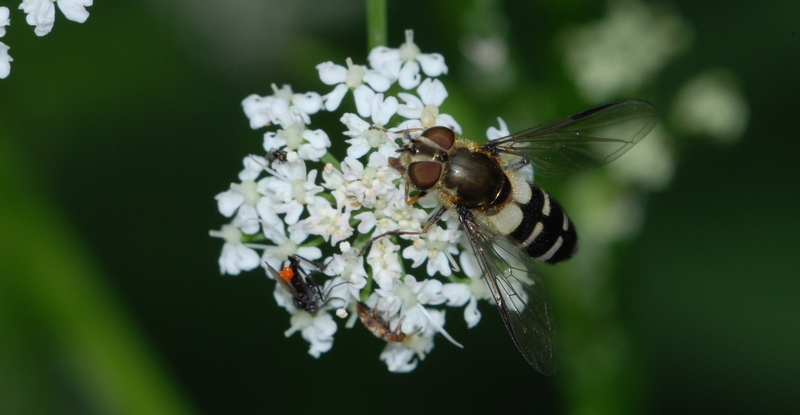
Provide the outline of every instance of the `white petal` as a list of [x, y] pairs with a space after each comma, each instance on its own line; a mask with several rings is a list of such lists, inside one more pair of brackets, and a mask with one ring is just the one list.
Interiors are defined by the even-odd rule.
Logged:
[[465, 305], [472, 297], [469, 287], [465, 284], [457, 283], [448, 283], [443, 285], [442, 290], [442, 294], [447, 300], [447, 305], [450, 306], [459, 307]]
[[242, 270], [246, 271], [254, 269], [259, 265], [260, 259], [259, 255], [252, 249], [245, 246], [225, 243], [219, 261], [220, 269], [222, 274], [234, 275], [238, 275]]
[[348, 127], [349, 131], [344, 134], [354, 137], [361, 134], [361, 132], [369, 129], [370, 125], [369, 123], [363, 120], [356, 115], [351, 113], [345, 113], [340, 119], [341, 122]]
[[381, 125], [382, 126], [388, 124], [391, 118], [397, 111], [399, 105], [397, 100], [394, 96], [390, 96], [383, 100], [383, 94], [377, 94], [372, 103], [371, 109], [373, 122], [377, 125]]
[[93, 5], [93, 0], [58, 0], [57, 3], [59, 8], [68, 20], [74, 21], [79, 23], [83, 23], [88, 19], [89, 13], [85, 8]]
[[353, 158], [360, 158], [369, 152], [371, 148], [367, 139], [362, 137], [358, 137], [345, 141], [351, 145], [347, 149], [347, 156]]
[[274, 97], [261, 97], [255, 94], [251, 94], [242, 101], [242, 106], [245, 114], [250, 121], [250, 125], [252, 129], [260, 128], [268, 125], [271, 121], [267, 113], [268, 109], [272, 104]]
[[479, 323], [481, 318], [481, 314], [477, 306], [477, 300], [473, 297], [465, 308], [464, 313], [464, 317], [467, 324], [468, 328], [473, 328]]
[[317, 359], [322, 353], [329, 351], [332, 347], [333, 341], [333, 335], [337, 329], [336, 324], [330, 314], [321, 312], [313, 318], [313, 325], [302, 330], [302, 337], [311, 344], [308, 353]]
[[436, 118], [435, 125], [446, 126], [450, 128], [454, 131], [459, 135], [463, 134], [461, 126], [457, 122], [451, 115], [447, 114], [439, 114]]
[[55, 6], [50, 0], [23, 0], [19, 7], [22, 10], [27, 14], [26, 19], [27, 23], [32, 26], [35, 26], [35, 32], [37, 36], [43, 36], [49, 33], [52, 29], [55, 18]]
[[363, 77], [363, 81], [371, 87], [377, 92], [384, 92], [388, 90], [391, 86], [394, 81], [388, 73], [372, 70], [368, 70]]
[[9, 47], [2, 42], [0, 42], [0, 79], [5, 79], [10, 73], [10, 62], [14, 60], [8, 54]]
[[9, 16], [10, 12], [8, 8], [6, 7], [0, 7], [0, 37], [4, 36], [6, 32], [5, 26], [8, 26], [10, 23]]
[[263, 147], [265, 151], [270, 152], [283, 147], [287, 145], [287, 140], [283, 136], [279, 135], [275, 132], [267, 132], [264, 136], [264, 140]]
[[372, 89], [367, 86], [362, 84], [354, 90], [354, 96], [357, 110], [358, 114], [362, 117], [370, 117], [371, 113], [371, 105], [374, 98], [376, 94]]
[[334, 90], [327, 94], [322, 97], [327, 111], [335, 111], [340, 105], [342, 100], [348, 91], [348, 87], [342, 83], [336, 86]]
[[264, 166], [266, 166], [266, 159], [260, 156], [250, 155], [251, 156], [246, 156], [243, 160], [244, 169], [240, 172], [238, 176], [240, 181], [251, 180], [255, 180], [260, 174], [263, 170]]
[[410, 94], [400, 92], [402, 93], [398, 93], [398, 97], [404, 101], [404, 104], [399, 105], [397, 113], [401, 116], [405, 118], [414, 119], [419, 119], [422, 115], [422, 111], [425, 105], [423, 103], [417, 96]]
[[385, 362], [389, 371], [396, 373], [407, 373], [413, 371], [418, 365], [415, 352], [405, 347], [400, 343], [389, 343], [380, 355], [380, 359]]
[[421, 100], [425, 105], [431, 104], [440, 107], [448, 95], [447, 91], [443, 83], [437, 79], [426, 78], [419, 87], [417, 90]]
[[331, 147], [331, 142], [326, 132], [320, 128], [316, 130], [305, 130], [303, 133], [303, 138], [316, 149], [325, 149]]
[[436, 53], [430, 54], [419, 54], [416, 58], [420, 64], [424, 73], [430, 77], [436, 77], [448, 73], [448, 69], [445, 63], [444, 57], [440, 54]]
[[440, 252], [433, 258], [428, 260], [426, 270], [429, 276], [434, 276], [438, 272], [445, 276], [449, 276], [453, 273], [447, 257], [444, 253]]
[[297, 94], [293, 96], [292, 100], [292, 104], [305, 113], [311, 115], [315, 114], [322, 108], [323, 102], [322, 98], [319, 93], [313, 92], [308, 92], [302, 95]]
[[333, 85], [345, 82], [347, 75], [347, 68], [341, 65], [337, 65], [330, 61], [319, 64], [315, 67], [317, 68], [321, 81], [327, 85]]
[[242, 205], [237, 212], [237, 216], [235, 221], [237, 226], [241, 229], [242, 233], [252, 235], [258, 232], [261, 228], [259, 220], [258, 222], [259, 215], [254, 206]]
[[244, 202], [244, 196], [239, 192], [232, 190], [228, 190], [218, 194], [214, 197], [217, 200], [219, 212], [226, 217], [230, 217], [234, 215], [238, 209]]
[[322, 258], [322, 252], [319, 248], [315, 247], [298, 247], [297, 255], [310, 260], [316, 260]]
[[410, 61], [404, 63], [399, 73], [398, 82], [401, 87], [407, 90], [412, 89], [419, 85], [421, 80], [421, 76], [419, 72], [420, 68], [418, 63], [415, 61]]
[[384, 46], [380, 46], [373, 49], [368, 56], [368, 60], [372, 68], [376, 70], [381, 70], [388, 71], [394, 78], [398, 77], [402, 62], [400, 58], [400, 53], [398, 49], [391, 49]]
[[491, 127], [488, 128], [486, 133], [488, 140], [495, 140], [510, 135], [507, 124], [502, 118], [498, 117], [497, 120], [498, 120], [499, 128]]

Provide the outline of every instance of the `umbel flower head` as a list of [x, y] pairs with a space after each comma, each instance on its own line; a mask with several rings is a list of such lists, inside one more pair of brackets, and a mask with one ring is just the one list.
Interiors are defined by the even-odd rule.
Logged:
[[[476, 302], [491, 297], [471, 254], [460, 255], [468, 244], [454, 219], [438, 221], [425, 235], [378, 238], [361, 256], [359, 252], [372, 237], [394, 230], [421, 231], [437, 199], [429, 197], [410, 207], [405, 200], [404, 179], [388, 162], [402, 143], [403, 130], [445, 125], [460, 133], [460, 126], [453, 117], [439, 110], [447, 97], [447, 89], [438, 76], [448, 73], [444, 58], [438, 54], [423, 54], [413, 42], [413, 31], [406, 31], [406, 42], [398, 49], [380, 47], [373, 49], [368, 58], [369, 65], [358, 65], [348, 58], [345, 65], [325, 61], [316, 67], [325, 90], [318, 92], [295, 93], [289, 85], [273, 86], [272, 96], [252, 95], [243, 100], [243, 108], [253, 129], [265, 129], [262, 146], [267, 156], [245, 155], [238, 181], [216, 196], [220, 212], [231, 221], [210, 235], [225, 240], [219, 260], [221, 274], [232, 275], [262, 267], [269, 278], [275, 277], [268, 269], [281, 270], [288, 266], [291, 255], [302, 257], [300, 275], [311, 273], [318, 290], [319, 309], [313, 314], [297, 308], [290, 292], [281, 284], [275, 283], [274, 298], [290, 315], [286, 337], [298, 331], [309, 344], [309, 354], [316, 357], [330, 350], [339, 325], [355, 326], [357, 302], [361, 301], [391, 330], [406, 334], [402, 342], [388, 342], [380, 357], [392, 372], [410, 372], [432, 350], [437, 332], [455, 343], [445, 330], [446, 307], [462, 307], [467, 326], [474, 327], [480, 320]], [[322, 111], [336, 112], [344, 99], [354, 99], [358, 114], [342, 113], [340, 131], [327, 131], [313, 128], [312, 117]], [[327, 153], [332, 146], [345, 146], [347, 156], [340, 162]], [[351, 317], [339, 323], [333, 314]]]

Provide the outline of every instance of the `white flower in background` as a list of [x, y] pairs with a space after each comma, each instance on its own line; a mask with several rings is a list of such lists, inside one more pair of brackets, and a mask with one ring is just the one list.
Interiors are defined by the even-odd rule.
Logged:
[[405, 89], [411, 89], [419, 85], [421, 80], [420, 69], [429, 77], [436, 77], [447, 74], [448, 70], [443, 56], [437, 53], [429, 54], [420, 53], [420, 49], [413, 41], [413, 30], [406, 30], [405, 34], [406, 40], [397, 50], [381, 46], [374, 48], [370, 53], [368, 59], [372, 68], [378, 71], [387, 73], [397, 80], [400, 86]]
[[691, 37], [691, 31], [687, 24], [676, 15], [661, 14], [654, 8], [636, 1], [614, 1], [609, 4], [608, 14], [603, 20], [571, 30], [562, 36], [567, 68], [574, 79], [580, 93], [587, 100], [594, 103], [601, 103], [619, 95], [633, 92], [654, 76], [669, 60], [687, 48]]
[[[5, 79], [10, 73], [10, 63], [14, 60], [9, 56], [8, 52], [10, 48], [4, 43], [0, 41], [0, 79]], [[6, 28], [10, 23], [9, 14], [9, 9], [6, 7], [0, 7], [0, 37], [4, 36], [6, 32]]]
[[47, 34], [52, 30], [55, 19], [55, 7], [54, 3], [56, 3], [61, 11], [67, 19], [80, 23], [86, 22], [90, 13], [84, 8], [93, 5], [93, 0], [58, 0], [54, 2], [53, 0], [23, 0], [18, 8], [27, 14], [26, 20], [28, 24], [35, 27], [35, 33], [39, 36], [43, 36]]
[[0, 37], [3, 37], [6, 33], [6, 26], [10, 25], [10, 21], [9, 17], [10, 13], [9, 9], [6, 7], [0, 7]]
[[706, 134], [721, 142], [730, 143], [739, 139], [743, 134], [749, 118], [749, 109], [746, 101], [734, 80], [733, 75], [721, 70], [715, 70], [698, 76], [684, 85], [678, 93], [673, 108], [674, 116], [680, 128], [684, 131], [691, 134]]
[[631, 149], [627, 154], [607, 167], [608, 172], [621, 183], [629, 183], [636, 184], [650, 190], [660, 190], [666, 187], [673, 175], [675, 167], [672, 151], [667, 144], [668, 137], [663, 127], [657, 125], [648, 135], [646, 140], [643, 140]]

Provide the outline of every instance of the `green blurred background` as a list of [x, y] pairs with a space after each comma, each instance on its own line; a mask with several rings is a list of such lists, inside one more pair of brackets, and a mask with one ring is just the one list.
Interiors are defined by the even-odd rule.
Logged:
[[[10, 77], [0, 82], [0, 414], [207, 413], [211, 414], [399, 412], [660, 413], [800, 413], [800, 296], [797, 205], [799, 177], [797, 115], [800, 92], [800, 7], [796, 1], [748, 3], [678, 1], [659, 5], [681, 16], [694, 32], [691, 48], [664, 67], [639, 97], [650, 100], [669, 114], [672, 96], [694, 74], [721, 66], [735, 75], [751, 110], [749, 123], [742, 140], [729, 146], [697, 138], [674, 140], [678, 168], [667, 189], [647, 195], [645, 226], [637, 238], [614, 246], [613, 303], [626, 334], [623, 375], [595, 385], [568, 351], [593, 344], [562, 344], [561, 372], [551, 379], [538, 374], [521, 359], [494, 310], [484, 304], [482, 324], [469, 331], [456, 324], [449, 330], [467, 348], [461, 351], [442, 341], [411, 375], [391, 375], [377, 357], [383, 345], [363, 330], [339, 330], [333, 350], [316, 360], [306, 354], [307, 344], [298, 336], [283, 338], [289, 322], [272, 297], [272, 283], [259, 271], [221, 278], [217, 262], [222, 242], [207, 236], [224, 222], [213, 197], [235, 180], [245, 154], [261, 152], [261, 133], [250, 130], [239, 103], [250, 93], [271, 94], [270, 83], [291, 83], [296, 92], [329, 90], [319, 82], [314, 65], [323, 61], [366, 60], [364, 5], [359, 1], [229, 2], [199, 0], [176, 2], [97, 2], [86, 24], [71, 23], [58, 13], [53, 33], [38, 39], [12, 4], [12, 23], [4, 39], [14, 60]], [[508, 102], [525, 102], [527, 94], [564, 95], [540, 121], [586, 108], [567, 79], [557, 37], [561, 29], [601, 19], [607, 7], [597, 1], [487, 2], [395, 2], [389, 4], [389, 46], [398, 47], [405, 28], [413, 28], [421, 50], [444, 53], [451, 73], [443, 78], [451, 97], [442, 109], [456, 116], [479, 116], [465, 125], [465, 133], [480, 136]], [[473, 79], [459, 49], [464, 32], [499, 31], [507, 37], [520, 84], [490, 97]], [[559, 326], [571, 327], [569, 302], [555, 302]], [[336, 129], [336, 118], [320, 116], [322, 123]], [[500, 14], [475, 14], [483, 6]]]

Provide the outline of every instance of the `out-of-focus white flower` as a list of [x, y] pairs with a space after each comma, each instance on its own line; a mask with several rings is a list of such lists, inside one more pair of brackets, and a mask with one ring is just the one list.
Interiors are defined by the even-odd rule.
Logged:
[[[0, 41], [0, 79], [5, 79], [10, 73], [10, 64], [13, 60], [8, 53], [10, 47]], [[4, 36], [6, 32], [6, 26], [10, 25], [9, 13], [9, 9], [6, 7], [0, 7], [0, 37]]]
[[626, 153], [626, 155], [608, 166], [608, 172], [622, 183], [634, 183], [650, 190], [661, 190], [668, 184], [672, 177], [675, 169], [672, 151], [666, 144], [666, 131], [660, 126], [656, 126], [648, 135], [646, 139], [643, 140]]
[[610, 2], [607, 16], [603, 20], [571, 30], [562, 36], [567, 68], [577, 84], [578, 90], [585, 99], [594, 103], [606, 101], [619, 95], [634, 91], [647, 81], [673, 57], [687, 48], [691, 35], [691, 31], [687, 24], [677, 15], [663, 14], [647, 5], [632, 0]]
[[53, 0], [23, 0], [18, 8], [27, 14], [26, 20], [28, 24], [35, 27], [35, 33], [39, 36], [43, 36], [47, 34], [52, 30], [55, 19], [55, 7], [54, 3], [58, 4], [59, 8], [66, 18], [79, 23], [83, 23], [88, 19], [89, 13], [85, 8], [93, 5], [93, 0], [58, 0], [54, 2]]
[[10, 49], [7, 45], [0, 41], [0, 79], [5, 79], [10, 73], [10, 63], [14, 60], [8, 53], [9, 49]]
[[678, 127], [687, 133], [696, 134], [706, 134], [721, 142], [729, 143], [734, 142], [742, 136], [747, 125], [749, 116], [749, 111], [747, 103], [731, 74], [721, 70], [715, 70], [700, 75], [693, 79], [683, 86], [677, 95], [674, 105], [674, 115]]
[[10, 25], [10, 21], [9, 17], [10, 13], [9, 9], [6, 7], [0, 7], [0, 37], [3, 37], [6, 33], [6, 26]]

